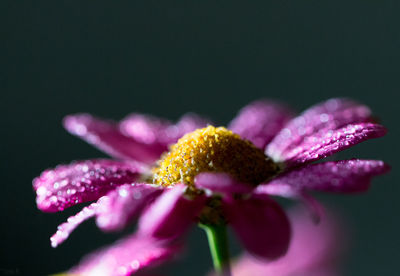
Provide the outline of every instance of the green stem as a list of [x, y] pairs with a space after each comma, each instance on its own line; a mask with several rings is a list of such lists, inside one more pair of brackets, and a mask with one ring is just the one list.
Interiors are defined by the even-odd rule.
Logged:
[[215, 271], [220, 275], [226, 276], [230, 276], [230, 259], [229, 254], [227, 233], [226, 229], [226, 225], [222, 224], [223, 225], [209, 224], [198, 224], [206, 232], [209, 244], [211, 254], [214, 266]]

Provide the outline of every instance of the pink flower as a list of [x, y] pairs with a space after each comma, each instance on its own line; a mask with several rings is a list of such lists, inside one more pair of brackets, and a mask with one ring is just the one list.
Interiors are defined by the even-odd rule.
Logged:
[[329, 276], [342, 275], [339, 270], [341, 256], [346, 248], [346, 240], [342, 230], [337, 220], [329, 214], [318, 224], [312, 223], [304, 209], [299, 208], [291, 211], [289, 215], [292, 227], [292, 239], [287, 254], [281, 258], [275, 261], [267, 262], [257, 259], [250, 255], [245, 254], [238, 259], [232, 266], [233, 275], [238, 276], [263, 276], [267, 275], [282, 276], [299, 276], [303, 275], [312, 276]]
[[385, 128], [372, 120], [368, 107], [347, 99], [331, 99], [310, 108], [294, 119], [287, 107], [268, 101], [259, 101], [246, 106], [228, 126], [231, 131], [224, 128], [205, 127], [208, 122], [194, 115], [186, 115], [175, 124], [148, 116], [133, 114], [118, 123], [102, 120], [86, 114], [67, 116], [64, 123], [67, 130], [106, 152], [119, 160], [88, 160], [60, 166], [42, 173], [33, 183], [37, 196], [37, 206], [43, 211], [50, 212], [61, 211], [76, 204], [96, 200], [60, 226], [51, 240], [54, 247], [63, 242], [80, 223], [94, 216], [97, 224], [103, 231], [113, 231], [122, 229], [139, 217], [138, 231], [133, 236], [97, 253], [72, 271], [88, 275], [97, 268], [107, 266], [108, 274], [127, 275], [174, 255], [178, 247], [179, 239], [194, 222], [209, 223], [229, 223], [234, 229], [247, 251], [261, 259], [275, 259], [285, 254], [289, 245], [291, 230], [285, 211], [270, 196], [279, 196], [302, 199], [313, 211], [317, 219], [322, 210], [316, 201], [307, 193], [311, 190], [344, 193], [362, 192], [368, 189], [371, 177], [388, 171], [388, 166], [381, 161], [356, 159], [312, 164], [314, 162], [366, 140], [383, 136], [386, 132]]

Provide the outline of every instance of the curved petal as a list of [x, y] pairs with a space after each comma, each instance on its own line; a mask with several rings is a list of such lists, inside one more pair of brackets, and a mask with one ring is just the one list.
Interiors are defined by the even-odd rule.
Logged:
[[180, 251], [181, 245], [177, 244], [168, 243], [146, 237], [136, 236], [131, 236], [131, 237], [121, 240], [117, 243], [93, 253], [87, 257], [76, 267], [70, 270], [71, 275], [106, 276], [118, 276], [131, 275], [142, 270], [156, 265], [163, 261], [170, 259]]
[[96, 200], [105, 194], [109, 191], [114, 189], [120, 185], [134, 182], [140, 175], [141, 168], [133, 164], [116, 161], [99, 159], [101, 160], [89, 160], [76, 162], [68, 165], [60, 165], [54, 169], [46, 170], [38, 177], [33, 180], [33, 186], [37, 196], [36, 201], [39, 209], [46, 212], [52, 212], [61, 211], [68, 207], [84, 202]]
[[106, 196], [101, 197], [98, 202], [98, 207], [96, 213], [96, 222], [99, 228], [105, 231], [114, 231], [121, 230], [126, 227], [129, 223], [141, 213], [141, 211], [157, 197], [161, 194], [162, 190], [161, 186], [156, 186], [148, 184], [127, 184], [121, 186], [114, 190], [109, 192]]
[[128, 116], [120, 122], [119, 127], [124, 134], [132, 138], [145, 144], [150, 144], [164, 149], [164, 151], [168, 149], [168, 145], [173, 144], [186, 133], [191, 132], [199, 128], [203, 128], [210, 122], [193, 113], [189, 113], [181, 117], [177, 123], [173, 124], [169, 121], [157, 118], [152, 116], [140, 114], [132, 114]]
[[67, 239], [72, 232], [83, 222], [88, 219], [95, 216], [97, 224], [103, 231], [114, 231], [121, 230], [135, 218], [140, 214], [140, 212], [162, 192], [162, 188], [147, 184], [125, 184], [111, 191], [106, 195], [102, 197], [96, 202], [91, 204], [83, 209], [75, 215], [68, 218], [67, 222], [62, 223], [57, 229], [57, 232], [50, 238], [52, 247], [56, 247]]
[[306, 211], [300, 208], [289, 211], [289, 217], [292, 224], [293, 234], [290, 246], [287, 254], [281, 258], [273, 262], [264, 262], [249, 255], [245, 254], [238, 261], [233, 264], [232, 269], [234, 275], [239, 276], [249, 275], [258, 276], [270, 275], [281, 276], [301, 275], [314, 276], [326, 276], [343, 275], [339, 272], [338, 259], [342, 255], [345, 244], [345, 238], [342, 230], [336, 218], [329, 214], [323, 219], [319, 225], [315, 225], [308, 219]]
[[166, 191], [144, 212], [139, 221], [139, 231], [140, 233], [162, 239], [167, 239], [174, 238], [183, 234], [193, 222], [204, 206], [206, 199], [204, 196], [198, 195], [191, 199], [186, 197], [185, 193], [187, 186], [180, 184]]
[[223, 206], [224, 213], [248, 252], [259, 258], [271, 260], [280, 257], [286, 253], [289, 244], [291, 233], [290, 225], [287, 216], [281, 207], [275, 202], [266, 196], [255, 196], [249, 199], [241, 199], [225, 202]]
[[285, 106], [279, 103], [265, 100], [262, 100], [251, 103], [243, 108], [235, 118], [231, 122], [228, 128], [239, 135], [243, 138], [251, 141], [253, 144], [262, 149], [269, 143], [272, 139], [285, 125], [293, 116], [291, 111]]
[[337, 98], [339, 99], [332, 99], [318, 104], [306, 110], [299, 116], [290, 121], [276, 136], [268, 146], [265, 153], [276, 160], [282, 161], [287, 159], [286, 153], [292, 149], [300, 146], [305, 138], [310, 136], [314, 136], [320, 133], [324, 133], [330, 130], [340, 129], [348, 124], [355, 124], [363, 122], [371, 121], [371, 112], [368, 107], [351, 100]]
[[311, 215], [312, 221], [316, 224], [320, 223], [320, 222], [325, 215], [325, 210], [321, 203], [315, 198], [311, 195], [306, 192], [302, 192], [301, 194], [300, 192], [300, 199], [305, 205], [308, 209]]
[[90, 218], [94, 216], [95, 216], [97, 208], [98, 208], [98, 203], [92, 203], [92, 204], [86, 207], [85, 207], [79, 212], [75, 215], [68, 218], [67, 222], [63, 223], [62, 224], [58, 226], [57, 231], [50, 239], [51, 243], [51, 245], [54, 249], [56, 247], [65, 241], [69, 236], [81, 223]]
[[174, 126], [173, 128], [168, 130], [174, 133], [177, 131], [176, 137], [174, 141], [172, 142], [175, 142], [180, 138], [187, 133], [194, 131], [197, 129], [206, 127], [208, 125], [212, 124], [212, 122], [206, 118], [204, 118], [194, 113], [188, 113], [184, 115], [183, 115]]
[[172, 127], [173, 125], [170, 121], [162, 119], [149, 115], [148, 115], [134, 113], [129, 115], [120, 122], [119, 125], [120, 130], [126, 135], [141, 143], [154, 145], [155, 144], [161, 145], [167, 149], [167, 145], [170, 143], [171, 139], [173, 140], [177, 137], [171, 137], [166, 130]]
[[332, 192], [345, 193], [363, 192], [368, 189], [372, 177], [378, 175], [385, 173], [389, 171], [389, 166], [382, 161], [376, 160], [363, 160], [354, 159], [350, 160], [335, 161], [309, 165], [305, 167], [293, 170], [278, 177], [268, 183], [259, 185], [254, 192], [257, 194], [262, 194], [279, 195], [285, 197], [291, 197], [304, 190], [312, 190]]
[[229, 174], [223, 173], [201, 173], [195, 177], [195, 186], [200, 189], [204, 189], [209, 190], [216, 193], [220, 193], [224, 195], [231, 196], [234, 194], [243, 194], [250, 193], [254, 188], [252, 185], [240, 182], [231, 177]]
[[285, 158], [285, 163], [287, 168], [303, 165], [326, 157], [340, 151], [344, 150], [364, 141], [374, 138], [380, 137], [386, 134], [386, 129], [381, 125], [369, 123], [360, 123], [362, 124], [348, 125], [340, 129], [319, 133], [314, 136], [307, 137], [299, 146], [286, 153]]
[[165, 149], [163, 146], [149, 145], [136, 140], [123, 134], [115, 122], [103, 120], [87, 114], [78, 114], [74, 115], [70, 115], [64, 118], [64, 126], [70, 133], [75, 135], [105, 152], [111, 156], [122, 159], [133, 160], [146, 163], [151, 163], [158, 159], [161, 154]]

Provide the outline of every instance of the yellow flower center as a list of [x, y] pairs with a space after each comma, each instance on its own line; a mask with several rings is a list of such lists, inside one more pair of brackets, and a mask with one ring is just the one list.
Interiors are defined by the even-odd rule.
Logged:
[[226, 172], [240, 181], [256, 185], [276, 174], [278, 170], [278, 166], [258, 148], [249, 141], [241, 139], [240, 136], [223, 127], [218, 127], [208, 126], [208, 127], [196, 130], [183, 136], [178, 142], [170, 147], [170, 151], [160, 160], [159, 166], [154, 169], [153, 173], [153, 183], [164, 186], [168, 186], [178, 183], [184, 183], [193, 188], [194, 188], [194, 179], [196, 175], [202, 172]]

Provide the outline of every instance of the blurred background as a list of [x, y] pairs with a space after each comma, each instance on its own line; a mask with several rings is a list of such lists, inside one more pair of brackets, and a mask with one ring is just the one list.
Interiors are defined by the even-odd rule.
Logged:
[[[103, 234], [92, 221], [86, 222], [75, 231], [67, 242], [56, 249], [50, 247], [49, 238], [60, 223], [80, 208], [72, 208], [62, 213], [44, 214], [37, 210], [31, 182], [43, 169], [75, 160], [106, 156], [66, 132], [59, 123], [67, 113], [88, 112], [105, 118], [120, 119], [130, 112], [143, 112], [175, 120], [185, 112], [193, 111], [204, 115], [225, 126], [243, 105], [260, 98], [272, 98], [286, 102], [299, 111], [327, 98], [342, 96], [356, 99], [370, 106], [389, 131], [387, 137], [368, 141], [336, 156], [342, 158], [353, 157], [383, 159], [394, 167], [390, 174], [375, 179], [369, 193], [355, 196], [317, 195], [321, 200], [342, 213], [351, 226], [351, 251], [344, 264], [345, 275], [394, 275], [398, 271], [400, 222], [398, 216], [400, 187], [395, 179], [399, 179], [397, 153], [399, 106], [400, 22], [399, 1], [151, 1], [0, 1], [0, 51], [1, 173], [1, 201], [0, 274], [41, 275], [63, 271], [79, 261], [80, 257], [100, 246], [113, 241], [122, 234]], [[195, 228], [190, 234], [187, 255], [169, 267], [167, 275], [204, 275], [211, 266], [205, 235]], [[233, 251], [238, 253], [239, 247], [234, 242]]]

